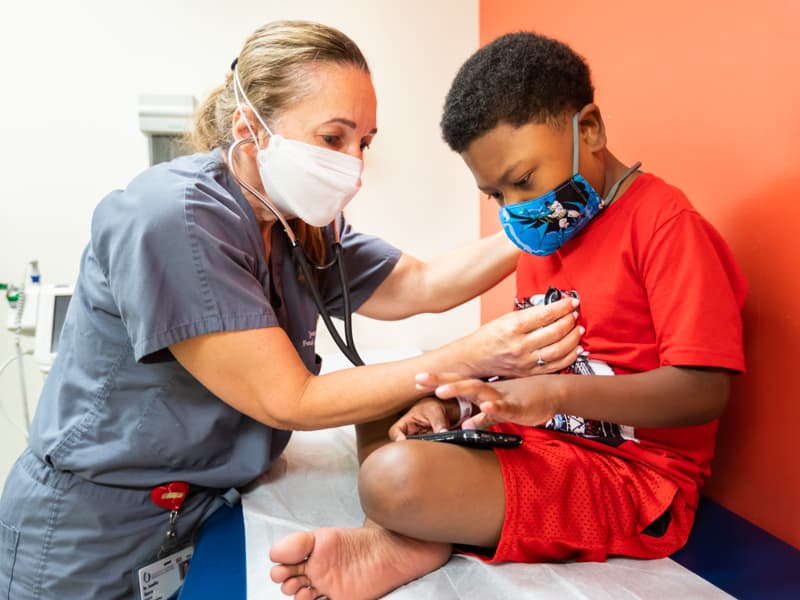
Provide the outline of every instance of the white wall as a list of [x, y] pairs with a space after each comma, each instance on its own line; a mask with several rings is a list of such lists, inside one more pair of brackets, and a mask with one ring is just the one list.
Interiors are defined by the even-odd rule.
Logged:
[[[274, 1], [144, 0], [122, 3], [96, 0], [16, 2], [4, 8], [0, 26], [0, 75], [4, 79], [0, 102], [0, 281], [18, 282], [28, 260], [38, 258], [45, 283], [71, 282], [76, 278], [80, 253], [88, 240], [90, 216], [95, 205], [109, 190], [123, 186], [148, 163], [146, 141], [137, 126], [136, 97], [137, 93], [192, 93], [199, 101], [221, 81], [247, 35], [261, 23], [280, 18], [309, 18], [341, 28], [358, 42], [371, 64], [379, 102], [378, 135], [368, 155], [363, 189], [348, 209], [349, 218], [358, 228], [379, 234], [411, 254], [425, 259], [478, 236], [478, 208], [474, 186], [463, 164], [440, 140], [438, 122], [445, 92], [460, 63], [478, 47], [478, 0], [407, 0], [395, 2], [368, 0], [312, 0]], [[421, 316], [402, 323], [380, 324], [358, 320], [356, 338], [362, 348], [393, 346], [433, 347], [468, 332], [480, 323], [476, 302], [444, 315]], [[0, 415], [0, 482], [24, 444], [22, 436]], [[19, 383], [14, 365], [0, 375], [0, 400], [6, 414], [21, 422]], [[30, 405], [34, 405], [43, 379], [28, 359], [26, 366]], [[0, 364], [13, 354], [13, 336], [0, 327]], [[5, 301], [1, 301], [0, 324], [5, 324]], [[332, 347], [322, 340], [322, 351]]]

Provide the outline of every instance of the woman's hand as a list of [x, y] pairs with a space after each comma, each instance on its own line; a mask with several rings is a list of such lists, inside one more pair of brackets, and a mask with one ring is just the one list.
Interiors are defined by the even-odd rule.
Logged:
[[409, 435], [439, 432], [448, 430], [459, 420], [460, 412], [457, 402], [449, 400], [444, 401], [434, 397], [426, 397], [417, 402], [397, 421], [392, 425], [388, 431], [389, 438], [393, 441], [403, 440]]
[[456, 344], [465, 344], [470, 372], [476, 377], [489, 377], [493, 376], [520, 377], [557, 372], [570, 365], [584, 351], [578, 346], [585, 329], [576, 325], [578, 299], [566, 298], [548, 305], [539, 305], [508, 313], [486, 324], [472, 334], [460, 340]]
[[489, 383], [478, 379], [452, 380], [451, 376], [423, 373], [416, 376], [417, 388], [433, 391], [437, 397], [443, 400], [459, 398], [469, 401], [481, 411], [468, 419], [462, 425], [462, 429], [485, 429], [498, 423], [507, 422], [533, 426], [545, 423], [557, 413], [558, 404], [554, 377], [543, 376], [493, 382]]

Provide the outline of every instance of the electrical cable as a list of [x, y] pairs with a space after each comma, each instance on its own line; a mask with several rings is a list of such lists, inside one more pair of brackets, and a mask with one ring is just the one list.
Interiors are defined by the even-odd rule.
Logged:
[[15, 360], [17, 360], [20, 386], [22, 412], [25, 425], [24, 429], [14, 422], [0, 403], [3, 413], [12, 425], [21, 431], [27, 442], [30, 425], [30, 417], [23, 357], [33, 353], [29, 351], [23, 351], [21, 340], [23, 324], [23, 319], [26, 302], [26, 286], [29, 276], [38, 284], [38, 260], [27, 263], [23, 271], [22, 282], [18, 291], [15, 305], [14, 326], [14, 335], [15, 355], [0, 368], [0, 374]]
[[21, 344], [22, 324], [26, 301], [26, 285], [29, 276], [33, 274], [32, 268], [34, 263], [31, 261], [26, 266], [24, 272], [17, 303], [15, 337], [15, 345], [16, 355], [18, 359], [18, 367], [23, 416], [25, 424], [26, 438], [30, 427], [30, 420], [24, 366], [22, 359], [23, 355]]
[[[2, 397], [0, 399], [0, 411], [9, 423], [22, 434], [25, 440], [28, 441], [28, 432], [11, 418], [4, 406]], [[0, 377], [2, 374], [9, 365], [15, 361], [21, 361], [21, 356], [16, 354], [0, 365]], [[26, 352], [23, 354], [30, 354], [30, 352]]]

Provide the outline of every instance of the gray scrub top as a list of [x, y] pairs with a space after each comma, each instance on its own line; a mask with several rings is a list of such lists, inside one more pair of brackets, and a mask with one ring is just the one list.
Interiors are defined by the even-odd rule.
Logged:
[[[304, 284], [298, 281], [286, 239], [279, 226], [273, 233], [269, 265], [265, 259], [265, 248], [255, 216], [217, 151], [187, 156], [149, 168], [122, 190], [113, 191], [94, 210], [90, 242], [83, 254], [80, 273], [62, 332], [58, 355], [46, 381], [31, 429], [30, 448], [45, 463], [95, 483], [144, 489], [177, 479], [213, 489], [241, 486], [265, 471], [285, 447], [291, 433], [270, 428], [236, 411], [209, 392], [173, 358], [167, 347], [184, 339], [212, 332], [282, 326], [309, 371], [319, 373], [320, 360], [313, 350], [318, 312]], [[341, 220], [341, 239], [354, 309], [364, 302], [392, 270], [401, 252], [378, 238], [355, 232]], [[325, 304], [334, 315], [341, 316], [343, 298], [334, 268], [319, 279]], [[329, 226], [325, 235], [331, 242], [333, 233]]]

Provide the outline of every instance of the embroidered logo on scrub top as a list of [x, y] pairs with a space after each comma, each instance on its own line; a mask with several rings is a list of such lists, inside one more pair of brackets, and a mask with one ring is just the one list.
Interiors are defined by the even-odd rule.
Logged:
[[306, 338], [302, 342], [302, 347], [313, 347], [315, 343], [316, 330], [308, 330]]

